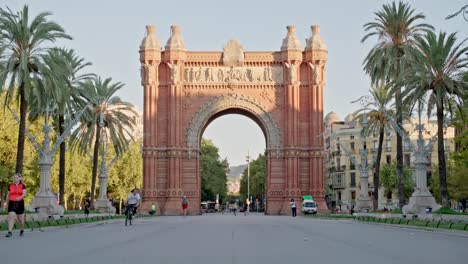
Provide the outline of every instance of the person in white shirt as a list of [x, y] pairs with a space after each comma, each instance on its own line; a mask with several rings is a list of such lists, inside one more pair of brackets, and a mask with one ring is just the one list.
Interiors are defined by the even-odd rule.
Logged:
[[135, 215], [141, 199], [138, 188], [136, 188], [132, 190], [128, 197], [127, 204], [127, 210], [131, 208], [133, 210], [133, 214]]
[[296, 217], [296, 203], [294, 199], [291, 199], [290, 204], [291, 209], [292, 213], [292, 217]]

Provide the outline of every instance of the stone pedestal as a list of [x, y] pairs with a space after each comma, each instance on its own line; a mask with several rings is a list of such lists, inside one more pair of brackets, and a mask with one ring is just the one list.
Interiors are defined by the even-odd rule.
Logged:
[[95, 209], [100, 212], [103, 213], [107, 213], [114, 214], [116, 213], [116, 209], [108, 199], [97, 199], [95, 203]]
[[441, 208], [441, 205], [437, 204], [434, 197], [428, 192], [427, 192], [416, 190], [411, 197], [410, 196], [409, 202], [407, 205], [403, 206], [402, 210], [404, 214], [425, 214], [427, 208], [431, 208], [433, 212]]
[[373, 203], [371, 199], [368, 197], [364, 198], [359, 198], [356, 205], [354, 209], [356, 213], [357, 212], [361, 212], [366, 210], [371, 211], [373, 207]]
[[[40, 184], [39, 189], [32, 201], [31, 206], [33, 208], [39, 208], [39, 214], [44, 217], [52, 215], [64, 215], [64, 209], [62, 205], [58, 205], [58, 201], [56, 195], [50, 191], [50, 181], [52, 162], [52, 156], [48, 148], [48, 137], [46, 133], [46, 139], [44, 145], [44, 149], [42, 154], [40, 154], [39, 166], [40, 172]], [[48, 127], [46, 126], [43, 130], [47, 131]]]
[[41, 217], [45, 217], [53, 215], [62, 215], [64, 214], [64, 210], [63, 206], [57, 204], [57, 199], [53, 193], [49, 192], [50, 193], [46, 193], [38, 194], [34, 197], [30, 206], [35, 209], [35, 208], [39, 208], [39, 214]]

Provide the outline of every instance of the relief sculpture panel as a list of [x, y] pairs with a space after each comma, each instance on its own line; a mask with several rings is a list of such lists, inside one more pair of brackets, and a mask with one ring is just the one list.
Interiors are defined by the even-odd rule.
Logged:
[[186, 67], [184, 70], [184, 81], [192, 83], [222, 83], [226, 82], [230, 83], [234, 82], [257, 83], [272, 82], [276, 84], [283, 84], [283, 67], [279, 66], [275, 66], [273, 67]]

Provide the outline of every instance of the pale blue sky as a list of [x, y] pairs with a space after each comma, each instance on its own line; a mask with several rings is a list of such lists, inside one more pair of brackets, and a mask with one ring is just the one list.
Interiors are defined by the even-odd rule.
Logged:
[[[89, 70], [103, 77], [111, 77], [126, 84], [119, 96], [141, 108], [143, 93], [139, 78], [138, 48], [145, 31], [145, 25], [152, 24], [157, 25], [157, 34], [163, 46], [169, 37], [171, 24], [179, 24], [188, 50], [221, 50], [229, 39], [236, 38], [248, 51], [265, 50], [279, 50], [282, 39], [286, 34], [286, 25], [296, 25], [298, 38], [306, 45], [304, 39], [310, 36], [310, 25], [318, 23], [321, 27], [321, 33], [329, 48], [327, 68], [327, 83], [324, 96], [325, 112], [334, 111], [343, 117], [357, 107], [348, 103], [366, 93], [369, 87], [369, 81], [362, 71], [362, 61], [368, 51], [375, 43], [375, 38], [364, 44], [359, 43], [364, 33], [361, 25], [373, 19], [373, 13], [381, 8], [382, 3], [390, 1], [365, 0], [347, 1], [320, 0], [288, 1], [271, 0], [265, 1], [241, 0], [231, 1], [213, 0], [161, 1], [153, 0], [141, 1], [115, 0], [111, 1], [83, 0], [72, 1], [58, 0], [40, 0], [32, 1], [2, 0], [0, 6], [18, 10], [25, 4], [29, 5], [32, 13], [36, 14], [41, 11], [49, 11], [53, 13], [52, 19], [62, 25], [75, 40], [60, 42], [60, 45], [75, 49], [79, 55], [93, 63]], [[244, 162], [248, 148], [254, 158], [265, 149], [265, 141], [259, 127], [252, 121], [240, 116], [230, 115], [215, 120], [206, 130], [204, 136], [212, 139], [220, 148], [223, 158], [227, 156], [230, 163], [235, 166]], [[428, 22], [438, 30], [453, 32], [459, 32], [459, 40], [468, 37], [468, 24], [460, 17], [449, 20], [443, 20], [447, 15], [455, 12], [468, 1], [464, 0], [415, 0], [409, 2], [417, 11], [425, 14]]]

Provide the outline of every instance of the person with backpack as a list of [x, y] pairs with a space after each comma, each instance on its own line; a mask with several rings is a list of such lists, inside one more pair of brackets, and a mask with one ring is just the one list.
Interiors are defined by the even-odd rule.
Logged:
[[20, 232], [19, 236], [23, 236], [24, 232], [24, 208], [25, 210], [24, 202], [24, 198], [27, 193], [25, 184], [21, 182], [22, 177], [20, 173], [13, 174], [13, 183], [9, 185], [8, 190], [7, 198], [8, 202], [8, 232], [6, 237], [11, 237], [13, 228], [15, 223], [15, 216], [19, 224]]
[[187, 216], [188, 202], [187, 197], [184, 195], [182, 199], [182, 206], [183, 216]]

